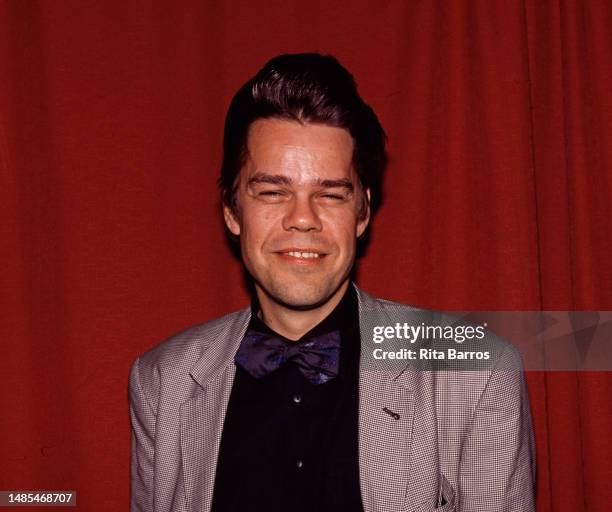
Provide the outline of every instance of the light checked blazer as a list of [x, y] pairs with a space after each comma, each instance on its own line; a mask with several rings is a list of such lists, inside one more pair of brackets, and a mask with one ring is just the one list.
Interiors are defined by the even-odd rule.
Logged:
[[[385, 372], [362, 363], [359, 378], [359, 463], [361, 492], [365, 512], [532, 511], [535, 461], [529, 404], [519, 358], [514, 348], [500, 341], [494, 365], [517, 370], [457, 371], [408, 371], [401, 365]], [[129, 395], [132, 426], [132, 455], [131, 512], [210, 512], [217, 459], [224, 419], [235, 374], [233, 359], [249, 323], [249, 308], [179, 333], [135, 360], [130, 374]], [[410, 314], [412, 319], [425, 311], [374, 298], [357, 288], [363, 361], [373, 353], [372, 328], [377, 325], [394, 325]], [[383, 409], [396, 413], [395, 418]]]

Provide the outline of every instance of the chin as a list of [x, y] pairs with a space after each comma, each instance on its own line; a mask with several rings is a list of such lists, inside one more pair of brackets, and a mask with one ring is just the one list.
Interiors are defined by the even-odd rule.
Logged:
[[[298, 282], [291, 283], [284, 282], [282, 283], [272, 283], [268, 286], [262, 287], [269, 296], [274, 300], [290, 308], [299, 309], [309, 309], [317, 307], [325, 303], [333, 294], [336, 289], [330, 288], [322, 284]], [[329, 285], [329, 282], [325, 284]]]

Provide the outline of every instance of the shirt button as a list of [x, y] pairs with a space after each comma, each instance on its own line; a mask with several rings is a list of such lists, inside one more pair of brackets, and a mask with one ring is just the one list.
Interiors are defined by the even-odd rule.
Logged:
[[303, 461], [298, 459], [296, 462], [296, 466], [299, 470], [303, 465]]
[[302, 399], [301, 395], [297, 394], [293, 396], [293, 402], [297, 404], [301, 403]]

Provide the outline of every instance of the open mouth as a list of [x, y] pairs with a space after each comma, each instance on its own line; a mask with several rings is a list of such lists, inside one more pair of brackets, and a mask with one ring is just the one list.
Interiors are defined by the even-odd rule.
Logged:
[[313, 263], [319, 261], [325, 257], [327, 253], [325, 253], [311, 249], [302, 249], [293, 248], [277, 252], [278, 255], [286, 259], [289, 259], [296, 262]]
[[289, 251], [291, 252], [283, 253], [284, 254], [297, 258], [318, 258], [322, 256], [321, 254], [314, 252], [307, 252], [293, 251]]

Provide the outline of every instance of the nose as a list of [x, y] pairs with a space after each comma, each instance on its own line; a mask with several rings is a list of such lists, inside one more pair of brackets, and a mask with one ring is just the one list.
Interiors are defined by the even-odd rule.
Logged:
[[313, 204], [310, 197], [299, 197], [295, 196], [287, 206], [287, 210], [283, 220], [283, 228], [288, 231], [300, 231], [304, 232], [315, 231], [321, 231], [322, 227], [321, 221], [316, 210], [316, 205]]

